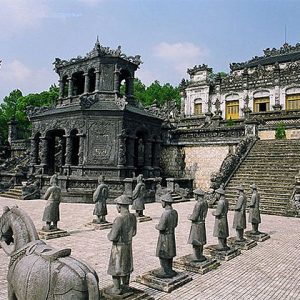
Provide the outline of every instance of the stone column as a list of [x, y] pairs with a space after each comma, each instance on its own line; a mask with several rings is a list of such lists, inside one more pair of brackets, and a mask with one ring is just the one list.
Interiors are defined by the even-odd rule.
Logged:
[[133, 187], [133, 178], [126, 178], [123, 180], [124, 184], [124, 194], [131, 198], [132, 197]]
[[64, 83], [62, 78], [60, 78], [59, 81], [59, 99], [62, 99], [63, 97]]
[[84, 94], [87, 94], [89, 91], [89, 78], [88, 73], [84, 73], [83, 75], [84, 77]]
[[145, 141], [145, 145], [144, 160], [144, 166], [147, 167], [151, 167], [152, 165], [152, 144], [153, 140], [152, 139], [148, 139]]
[[161, 140], [157, 140], [156, 142], [155, 140], [154, 149], [154, 156], [152, 160], [152, 164], [154, 168], [158, 168], [160, 163], [160, 157], [161, 145], [162, 141]]
[[115, 66], [114, 77], [114, 91], [115, 93], [119, 93], [120, 91], [119, 92], [120, 78], [120, 70], [116, 67]]
[[77, 134], [77, 135], [79, 138], [79, 144], [78, 159], [78, 163], [79, 165], [83, 165], [84, 161], [84, 148], [85, 138], [85, 134]]
[[68, 85], [69, 83], [68, 88], [68, 97], [72, 97], [73, 93], [73, 84], [72, 77], [68, 77]]
[[127, 134], [126, 136], [125, 131], [122, 131], [122, 133], [118, 135], [119, 141], [119, 151], [118, 162], [118, 166], [122, 167], [126, 165], [126, 142]]
[[95, 79], [96, 83], [95, 81], [95, 90], [96, 92], [99, 91], [100, 81], [100, 70], [95, 70], [95, 74], [96, 74]]
[[12, 141], [17, 139], [17, 124], [18, 122], [14, 119], [13, 119], [9, 122], [8, 123], [8, 142], [11, 144]]
[[128, 136], [127, 141], [127, 166], [130, 167], [134, 167], [134, 151], [135, 141], [136, 137], [134, 136]]
[[31, 165], [36, 165], [38, 162], [38, 140], [34, 139], [36, 138], [32, 138], [30, 139], [31, 143], [31, 152], [30, 161]]
[[127, 95], [125, 95], [129, 98], [133, 98], [134, 90], [134, 79], [133, 77], [129, 77], [128, 80], [128, 84], [127, 89], [128, 87]]
[[64, 135], [64, 136], [66, 139], [66, 144], [65, 161], [65, 166], [70, 166], [72, 162], [72, 137], [69, 135]]
[[45, 172], [45, 168], [47, 167], [48, 161], [48, 150], [49, 152], [48, 143], [48, 138], [46, 137], [41, 137], [40, 140], [40, 148], [39, 150], [40, 154], [41, 164], [43, 167], [43, 172]]

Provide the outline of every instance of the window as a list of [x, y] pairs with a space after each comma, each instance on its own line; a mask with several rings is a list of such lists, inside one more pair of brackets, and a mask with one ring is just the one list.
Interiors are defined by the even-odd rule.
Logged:
[[201, 115], [202, 113], [202, 103], [195, 103], [194, 106], [194, 114], [197, 115]]
[[300, 95], [299, 93], [297, 94], [286, 95], [286, 110], [299, 110], [300, 108]]
[[260, 97], [258, 98], [254, 98], [254, 112], [265, 112], [270, 110], [270, 101], [269, 97]]
[[235, 100], [231, 101], [226, 101], [226, 120], [233, 119], [231, 120], [235, 120], [239, 118], [239, 100]]

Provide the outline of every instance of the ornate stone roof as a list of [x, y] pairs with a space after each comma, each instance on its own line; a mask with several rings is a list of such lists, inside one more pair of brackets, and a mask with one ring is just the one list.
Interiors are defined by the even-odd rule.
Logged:
[[263, 49], [264, 55], [260, 57], [256, 56], [249, 60], [245, 62], [237, 63], [232, 63], [230, 64], [230, 68], [232, 71], [236, 70], [240, 70], [244, 68], [254, 67], [260, 65], [269, 65], [277, 63], [282, 63], [290, 61], [300, 60], [300, 43], [298, 43], [294, 46], [290, 45], [286, 42], [283, 46], [278, 49], [274, 48], [272, 49], [268, 48], [264, 50]]
[[77, 58], [72, 58], [69, 60], [62, 60], [56, 57], [54, 63], [55, 69], [66, 66], [74, 64], [88, 60], [92, 58], [99, 57], [118, 57], [129, 62], [138, 66], [142, 63], [140, 55], [130, 56], [126, 56], [121, 50], [121, 46], [118, 46], [116, 50], [110, 49], [109, 47], [105, 47], [101, 45], [97, 37], [96, 43], [91, 51], [87, 53], [84, 57], [80, 56], [75, 57]]
[[209, 68], [208, 65], [204, 64], [200, 65], [197, 66], [196, 64], [193, 68], [190, 69], [187, 69], [187, 73], [190, 75], [194, 75], [195, 73], [199, 71], [203, 71], [208, 70], [206, 71], [212, 72], [212, 68]]

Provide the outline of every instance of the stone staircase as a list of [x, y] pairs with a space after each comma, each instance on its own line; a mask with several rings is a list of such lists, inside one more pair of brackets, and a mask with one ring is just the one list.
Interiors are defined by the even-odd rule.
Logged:
[[268, 140], [262, 141], [258, 140], [242, 163], [225, 188], [226, 196], [229, 201], [230, 209], [234, 208], [237, 198], [237, 193], [236, 186], [241, 185], [245, 186], [245, 191], [249, 204], [251, 193], [250, 185], [254, 183], [258, 186], [258, 190], [261, 196], [261, 202], [260, 207], [262, 213], [287, 216], [295, 214], [289, 205], [293, 190], [295, 181], [295, 175], [300, 171], [300, 140]]
[[0, 193], [0, 195], [1, 197], [17, 199], [21, 199], [22, 193], [22, 186], [14, 186], [14, 187], [9, 189], [8, 191]]

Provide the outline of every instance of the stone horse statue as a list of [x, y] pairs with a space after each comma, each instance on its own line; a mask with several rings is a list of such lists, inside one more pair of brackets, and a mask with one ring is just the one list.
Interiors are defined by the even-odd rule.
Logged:
[[77, 300], [99, 300], [99, 296], [98, 277], [95, 271], [85, 263], [71, 256], [71, 249], [67, 249], [57, 250], [47, 245], [39, 239], [35, 226], [29, 216], [21, 209], [17, 207], [8, 208], [4, 206], [4, 210], [0, 220], [0, 245], [6, 254], [10, 256], [10, 260], [7, 277], [8, 283], [8, 300], [68, 300], [72, 299]]

